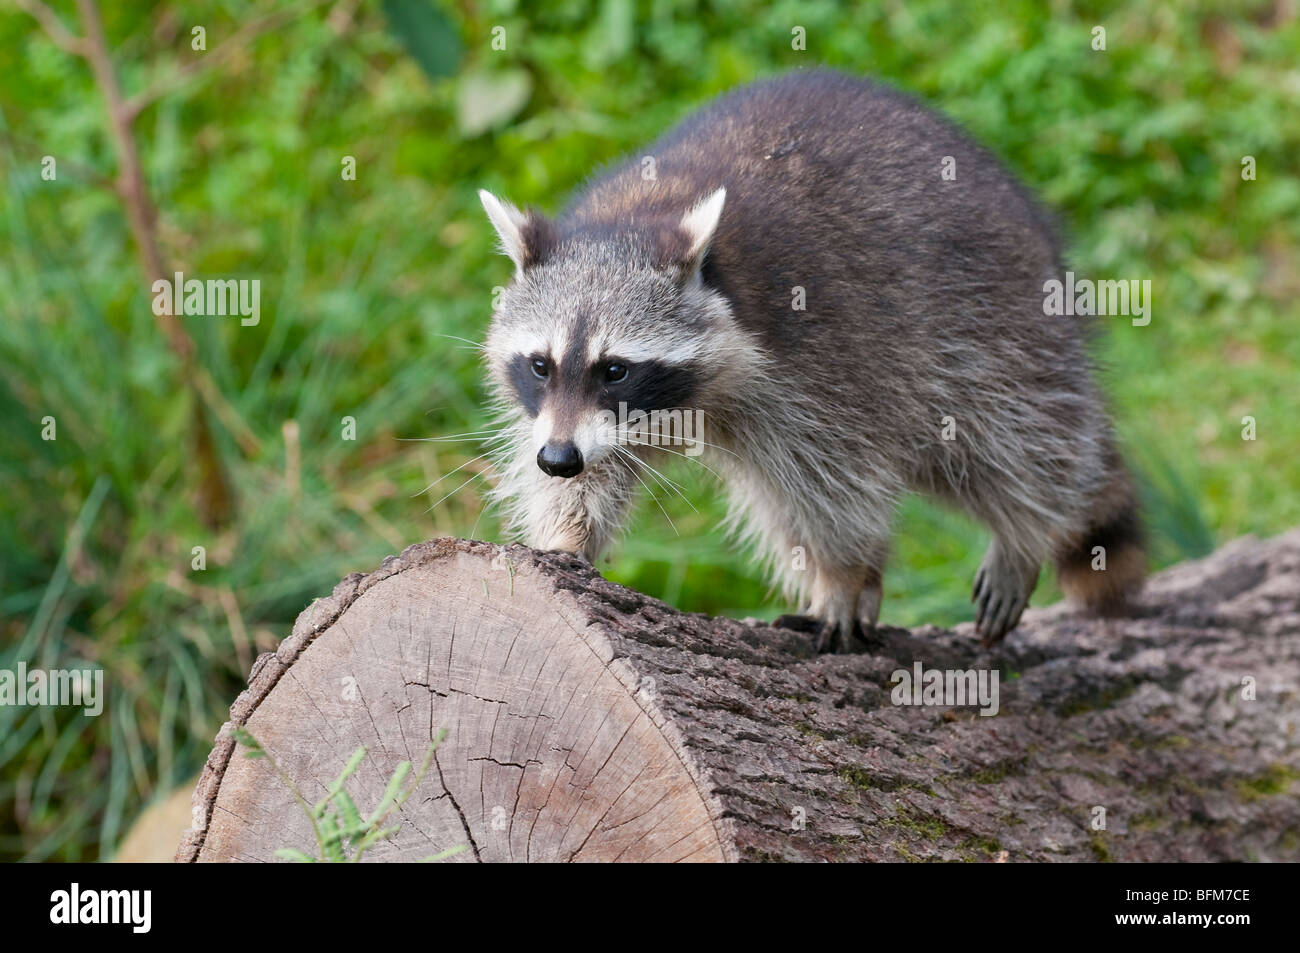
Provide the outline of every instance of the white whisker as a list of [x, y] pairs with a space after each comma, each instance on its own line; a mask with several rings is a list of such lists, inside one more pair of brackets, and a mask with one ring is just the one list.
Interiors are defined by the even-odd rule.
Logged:
[[485, 351], [485, 345], [479, 342], [475, 342], [471, 340], [447, 334], [435, 333], [433, 336], [461, 342], [477, 350], [481, 351]]
[[[650, 488], [633, 469], [624, 462], [624, 465], [633, 476], [652, 498], [663, 514], [676, 535], [680, 536], [678, 530], [660, 501]], [[622, 460], [622, 456], [615, 459]]]
[[474, 480], [484, 476], [480, 473], [474, 473], [470, 478], [430, 506], [425, 512], [427, 513], [431, 512], [439, 505], [453, 495], [458, 492]]
[[682, 487], [664, 475], [650, 464], [624, 448], [614, 444], [614, 449], [646, 469], [659, 484], [675, 492], [694, 511], [698, 513], [698, 510], [685, 494]]
[[463, 469], [476, 461], [488, 456], [490, 452], [485, 452], [472, 458], [436, 480], [415, 494], [411, 494], [413, 498], [427, 492], [439, 483]]

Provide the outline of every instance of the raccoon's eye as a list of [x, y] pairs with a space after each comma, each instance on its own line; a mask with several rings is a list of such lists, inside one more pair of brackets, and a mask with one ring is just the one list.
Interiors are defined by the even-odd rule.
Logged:
[[542, 379], [547, 378], [549, 371], [548, 364], [546, 360], [539, 358], [535, 358], [530, 361], [530, 366], [535, 377]]
[[615, 362], [607, 365], [605, 369], [605, 380], [610, 383], [617, 383], [626, 379], [628, 375], [628, 369], [627, 365]]

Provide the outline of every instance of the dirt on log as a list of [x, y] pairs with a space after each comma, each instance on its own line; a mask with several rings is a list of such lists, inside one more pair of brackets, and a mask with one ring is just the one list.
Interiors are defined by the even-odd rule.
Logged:
[[[356, 747], [368, 753], [347, 787], [363, 813], [378, 803], [398, 762], [419, 761], [436, 731], [447, 730], [432, 768], [395, 818], [401, 829], [365, 859], [413, 860], [464, 844], [456, 860], [501, 861], [1127, 861], [1300, 860], [1300, 534], [1299, 530], [1269, 541], [1246, 539], [1155, 576], [1129, 618], [1091, 619], [1061, 606], [1031, 611], [1000, 648], [983, 649], [967, 624], [954, 630], [881, 628], [861, 655], [817, 656], [807, 635], [758, 623], [686, 614], [601, 578], [582, 558], [448, 538], [413, 546], [369, 575], [354, 574], [304, 611], [278, 652], [260, 657], [217, 740], [194, 796], [194, 823], [176, 854], [181, 861], [274, 860], [277, 847], [315, 852], [311, 824], [268, 764], [236, 752], [230, 726], [245, 725], [310, 799], [320, 798]], [[927, 669], [998, 672], [997, 715], [983, 716], [977, 706], [894, 705], [895, 672]]]

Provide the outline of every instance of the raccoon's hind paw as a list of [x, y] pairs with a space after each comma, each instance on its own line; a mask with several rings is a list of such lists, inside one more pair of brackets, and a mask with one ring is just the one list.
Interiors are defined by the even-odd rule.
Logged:
[[1032, 573], [1011, 571], [997, 560], [992, 550], [978, 571], [973, 585], [972, 600], [976, 605], [976, 631], [985, 647], [989, 647], [1002, 641], [1006, 634], [1018, 624], [1037, 582], [1037, 568]]
[[791, 615], [781, 615], [771, 623], [773, 627], [784, 628], [813, 635], [815, 639], [815, 650], [822, 654], [828, 653], [847, 654], [864, 651], [866, 647], [866, 634], [859, 620], [854, 620], [850, 631], [846, 632], [843, 627], [810, 615]]

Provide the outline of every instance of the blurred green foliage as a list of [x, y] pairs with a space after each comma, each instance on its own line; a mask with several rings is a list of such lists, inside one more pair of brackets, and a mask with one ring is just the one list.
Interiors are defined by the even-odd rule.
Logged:
[[[421, 5], [408, 0], [327, 3], [254, 40], [206, 76], [178, 83], [194, 24], [206, 27], [209, 50], [276, 3], [225, 0], [179, 4], [105, 4], [106, 27], [127, 93], [161, 82], [171, 88], [135, 124], [170, 266], [191, 275], [261, 279], [262, 323], [252, 328], [226, 318], [184, 319], [234, 418], [217, 423], [218, 453], [240, 496], [235, 522], [213, 533], [196, 516], [191, 400], [154, 318], [120, 203], [102, 181], [117, 174], [101, 99], [88, 70], [10, 7], [0, 14], [0, 310], [0, 667], [103, 665], [109, 705], [96, 721], [60, 710], [0, 708], [0, 858], [106, 858], [141, 805], [196, 770], [257, 652], [272, 649], [310, 599], [407, 544], [442, 533], [498, 538], [493, 515], [481, 513], [482, 466], [475, 443], [420, 442], [487, 427], [476, 350], [490, 313], [491, 289], [510, 277], [474, 196], [480, 186], [552, 211], [592, 171], [648, 140], [712, 95], [759, 76], [820, 63], [886, 78], [936, 104], [996, 151], [1062, 215], [1078, 272], [1154, 280], [1154, 320], [1142, 329], [1116, 319], [1101, 349], [1117, 419], [1146, 488], [1158, 560], [1168, 563], [1245, 532], [1270, 534], [1300, 523], [1297, 388], [1300, 368], [1300, 27], [1293, 5], [1273, 2], [975, 3], [696, 2], [677, 0]], [[766, 616], [780, 611], [746, 557], [715, 530], [724, 503], [698, 468], [677, 470], [699, 512], [672, 497], [642, 506], [633, 531], [602, 568], [613, 578], [692, 610]], [[967, 592], [987, 536], [963, 518], [914, 500], [905, 507], [886, 587], [885, 622], [967, 620]], [[43, 155], [57, 157], [57, 180], [40, 178]], [[1240, 439], [1244, 415], [1257, 418], [1258, 440]], [[357, 157], [356, 181], [340, 178], [343, 156]], [[1107, 28], [1106, 52], [1090, 48], [1096, 24]], [[792, 50], [792, 27], [807, 29], [807, 51]], [[194, 546], [206, 547], [207, 570], [191, 570]], [[1258, 180], [1241, 179], [1245, 155], [1256, 158]], [[57, 440], [41, 439], [44, 417], [56, 418]], [[356, 418], [356, 441], [341, 439], [347, 416]], [[504, 27], [506, 50], [491, 49], [495, 27]], [[455, 34], [416, 36], [445, 22]], [[53, 4], [73, 26], [72, 3]], [[1056, 597], [1049, 579], [1035, 602]]]

